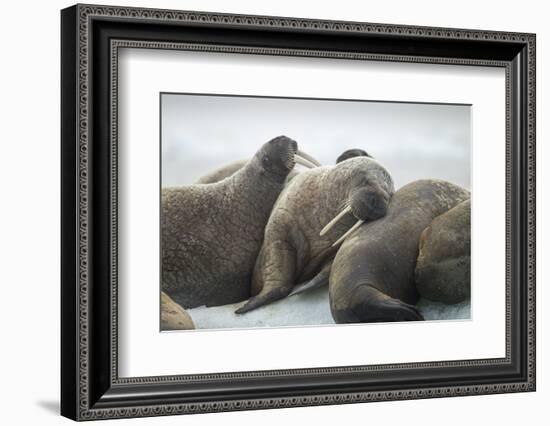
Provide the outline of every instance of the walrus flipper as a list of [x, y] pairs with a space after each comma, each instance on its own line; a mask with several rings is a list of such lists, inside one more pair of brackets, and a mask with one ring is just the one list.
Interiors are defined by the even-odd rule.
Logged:
[[412, 321], [421, 321], [425, 319], [417, 308], [398, 299], [393, 298], [369, 285], [361, 285], [356, 290], [350, 300], [356, 301], [351, 310], [349, 309], [340, 310], [331, 304], [331, 308], [334, 319], [338, 323], [354, 323]]
[[332, 261], [324, 266], [319, 273], [310, 280], [299, 284], [294, 287], [288, 296], [293, 296], [313, 289], [322, 287], [328, 285], [329, 281], [330, 273]]
[[260, 254], [259, 259], [262, 262], [256, 266], [263, 266], [259, 273], [263, 276], [265, 284], [258, 295], [252, 297], [241, 307], [234, 312], [238, 314], [242, 314], [285, 297], [290, 293], [294, 284], [292, 280], [294, 276], [296, 268], [296, 254], [287, 241], [275, 241], [268, 247], [264, 247]]
[[260, 294], [249, 299], [247, 303], [240, 308], [235, 311], [236, 314], [242, 314], [258, 308], [284, 298], [289, 294], [289, 290], [284, 288], [273, 288], [268, 291], [260, 293]]

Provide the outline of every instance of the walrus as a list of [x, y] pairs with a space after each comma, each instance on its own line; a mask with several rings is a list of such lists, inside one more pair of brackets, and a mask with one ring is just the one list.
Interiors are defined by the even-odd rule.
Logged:
[[[205, 184], [218, 182], [233, 174], [246, 165], [249, 160], [247, 159], [242, 159], [227, 164], [203, 176], [197, 180], [196, 184]], [[340, 154], [335, 163], [339, 163], [348, 159], [360, 156], [372, 157], [367, 152], [361, 149], [349, 149]], [[321, 166], [321, 164], [314, 158], [302, 152], [302, 154], [305, 158], [316, 166]], [[299, 172], [295, 170], [292, 170], [287, 177], [287, 182], [296, 176]]]
[[371, 157], [372, 159], [372, 156], [362, 149], [355, 148], [353, 149], [349, 149], [340, 154], [336, 161], [336, 165], [337, 164], [348, 159], [357, 157], [362, 156]]
[[[336, 252], [338, 244], [344, 239], [347, 232], [355, 228], [364, 221], [374, 220], [384, 216], [390, 200], [394, 192], [394, 185], [391, 176], [381, 164], [371, 158], [365, 157], [357, 157], [342, 162], [336, 165], [320, 167], [300, 173], [286, 186], [276, 203], [266, 226], [264, 240], [257, 259], [252, 279], [251, 299], [235, 312], [241, 314], [287, 296], [295, 284], [311, 278], [320, 270], [327, 270]], [[336, 215], [336, 219], [323, 229], [323, 225]]]
[[421, 296], [432, 301], [450, 304], [460, 303], [470, 297], [470, 263], [471, 233], [470, 218], [471, 208], [470, 199], [467, 199], [441, 215], [435, 218], [427, 228], [421, 233], [419, 245], [419, 254], [416, 265], [415, 274], [416, 288]]
[[204, 305], [211, 306], [230, 304], [247, 299], [250, 294], [250, 282], [255, 261], [263, 239], [263, 232], [273, 206], [284, 185], [285, 179], [297, 162], [313, 168], [311, 163], [302, 157], [295, 141], [285, 136], [280, 136], [264, 144], [251, 160], [235, 174], [217, 183], [163, 189], [161, 197], [161, 233], [162, 289], [185, 309]]
[[179, 305], [170, 298], [165, 292], [161, 292], [161, 331], [184, 330], [191, 330], [196, 328], [189, 314]]
[[382, 322], [423, 320], [422, 315], [415, 306], [419, 297], [414, 280], [414, 274], [418, 251], [420, 235], [435, 217], [439, 216], [470, 197], [469, 191], [449, 182], [438, 180], [419, 180], [404, 186], [395, 193], [385, 216], [377, 221], [363, 224], [360, 228], [348, 237], [340, 247], [333, 261], [329, 278], [329, 297], [332, 316], [336, 323]]

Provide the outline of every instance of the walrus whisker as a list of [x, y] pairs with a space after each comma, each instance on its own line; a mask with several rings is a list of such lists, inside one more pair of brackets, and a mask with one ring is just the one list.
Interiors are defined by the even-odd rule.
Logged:
[[348, 206], [343, 210], [336, 216], [321, 230], [319, 235], [322, 236], [326, 234], [343, 216], [349, 212], [351, 212], [351, 206]]
[[297, 154], [294, 157], [296, 163], [297, 163], [309, 168], [316, 168], [317, 166], [312, 162], [307, 159], [302, 157]]
[[345, 209], [349, 207], [351, 203], [351, 201], [348, 197], [348, 199], [343, 200], [340, 204], [338, 208], [339, 211]]
[[300, 150], [297, 150], [296, 153], [298, 155], [305, 159], [306, 159], [315, 165], [319, 167], [323, 165], [320, 162], [310, 155]]
[[332, 245], [333, 248], [341, 243], [350, 235], [363, 223], [364, 223], [364, 220], [358, 220], [352, 227], [335, 242]]
[[296, 163], [293, 157], [289, 158], [285, 161], [285, 165], [288, 170], [293, 170], [296, 164]]

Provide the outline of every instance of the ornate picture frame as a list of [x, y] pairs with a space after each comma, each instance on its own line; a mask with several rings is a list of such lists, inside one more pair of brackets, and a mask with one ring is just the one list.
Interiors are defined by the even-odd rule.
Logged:
[[[75, 420], [84, 420], [257, 409], [529, 391], [535, 391], [535, 34], [348, 22], [87, 5], [77, 5], [61, 11], [62, 92], [61, 149], [62, 233], [61, 334], [61, 414]], [[385, 364], [142, 377], [119, 377], [117, 301], [118, 217], [117, 130], [118, 50], [123, 47], [186, 50], [283, 56], [500, 67], [506, 74], [506, 207], [506, 325], [505, 357], [499, 358]]]

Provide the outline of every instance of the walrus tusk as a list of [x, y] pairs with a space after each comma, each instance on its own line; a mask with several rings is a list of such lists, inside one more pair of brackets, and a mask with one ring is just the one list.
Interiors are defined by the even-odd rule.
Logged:
[[332, 247], [334, 247], [341, 243], [358, 228], [364, 221], [365, 220], [358, 220], [352, 227], [335, 242], [332, 245]]
[[328, 223], [321, 231], [319, 235], [322, 236], [326, 234], [344, 215], [351, 211], [351, 206], [348, 206], [343, 210]]
[[297, 154], [295, 154], [294, 159], [295, 157], [295, 162], [309, 168], [315, 168], [318, 166], [314, 164], [314, 163], [307, 159]]
[[318, 167], [321, 166], [323, 165], [317, 160], [313, 157], [306, 153], [300, 150], [297, 150], [296, 154], [305, 159], [309, 161]]

